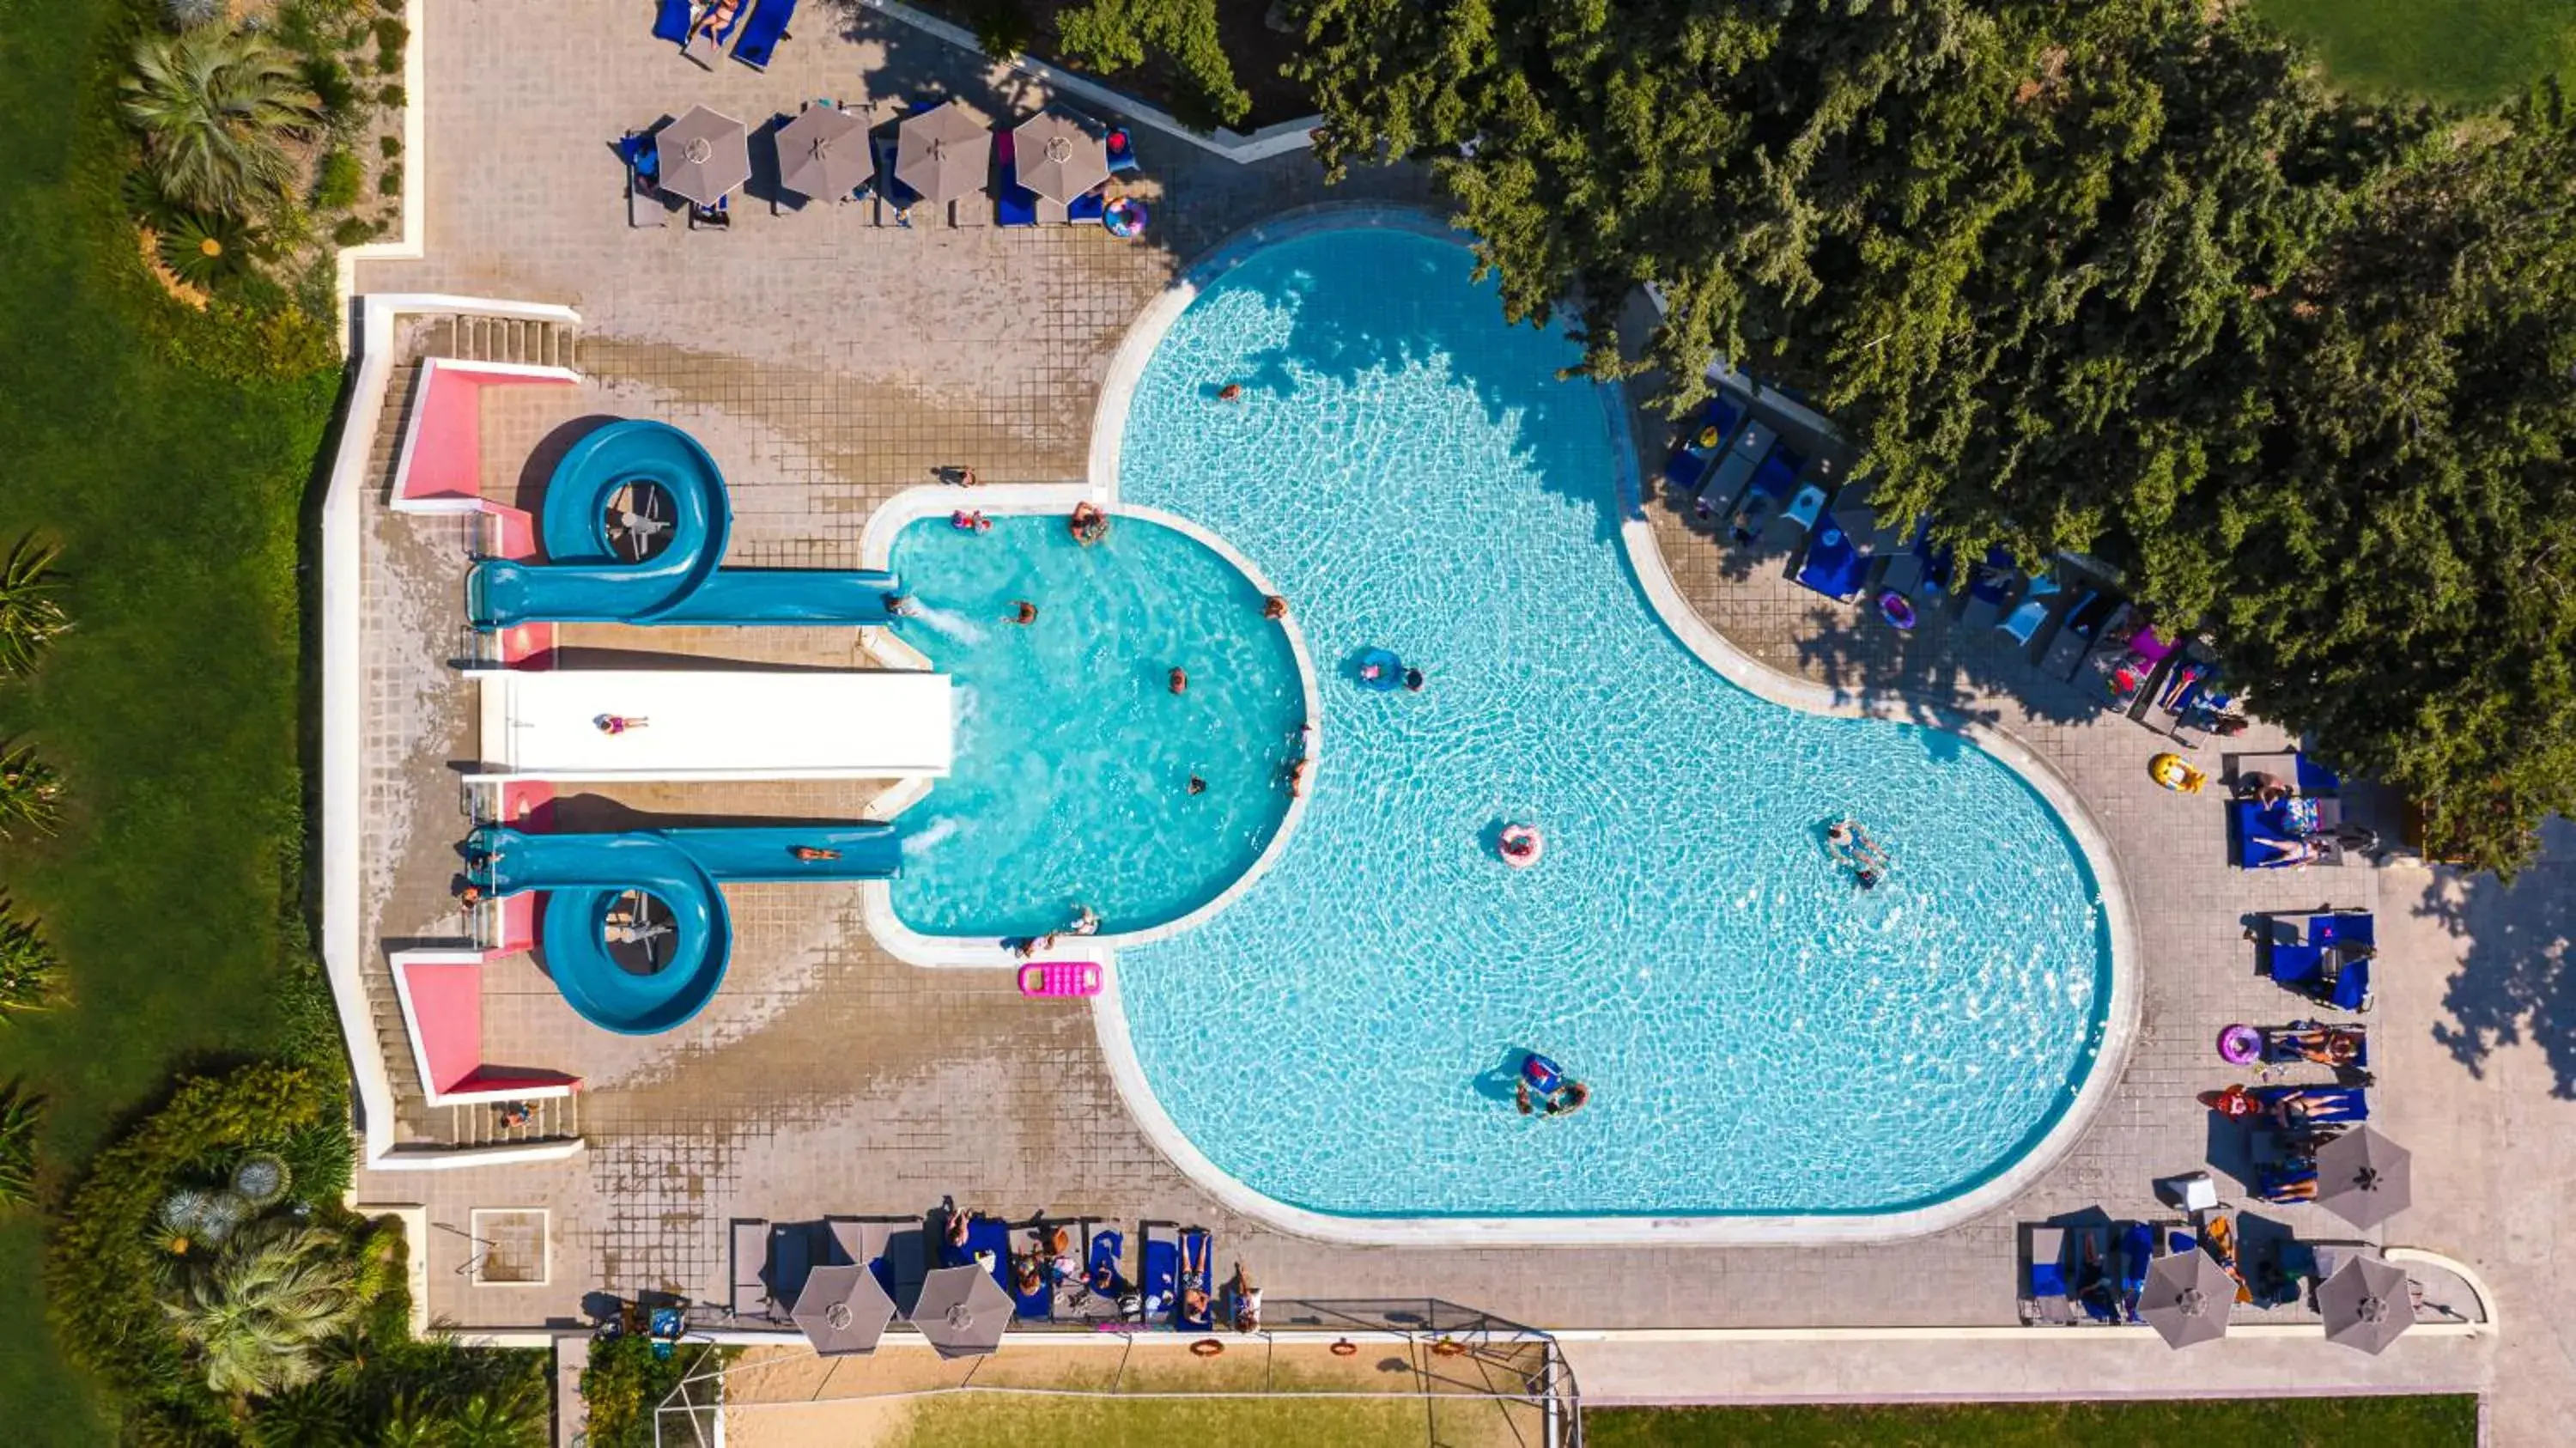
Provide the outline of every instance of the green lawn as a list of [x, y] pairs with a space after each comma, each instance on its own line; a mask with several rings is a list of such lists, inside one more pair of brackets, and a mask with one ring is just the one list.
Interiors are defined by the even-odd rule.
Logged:
[[2256, 0], [2258, 9], [2282, 27], [2316, 46], [2336, 80], [2367, 93], [2405, 92], [2442, 100], [2481, 101], [2500, 96], [2551, 70], [2576, 82], [2576, 0]]
[[[305, 947], [294, 909], [302, 816], [298, 756], [297, 511], [328, 417], [336, 374], [243, 386], [176, 364], [152, 331], [164, 302], [139, 275], [134, 234], [120, 219], [121, 149], [112, 114], [113, 58], [130, 11], [118, 0], [55, 0], [14, 8], [0, 32], [0, 125], [11, 138], [11, 163], [0, 167], [0, 541], [33, 527], [60, 542], [75, 626], [33, 683], [0, 685], [0, 737], [22, 737], [63, 770], [73, 800], [59, 839], [0, 846], [0, 879], [43, 923], [69, 970], [74, 1005], [0, 1028], [0, 1079], [20, 1078], [49, 1100], [44, 1186], [50, 1194], [181, 1066], [227, 1060], [269, 1043], [280, 980]], [[113, 1438], [97, 1402], [48, 1342], [40, 1300], [41, 1225], [24, 1212], [0, 1215], [0, 1398], [17, 1442], [99, 1443]]]
[[1587, 1448], [1977, 1448], [2199, 1448], [2223, 1444], [2260, 1444], [2267, 1448], [2465, 1448], [2476, 1443], [2477, 1405], [2473, 1396], [2447, 1396], [1864, 1408], [1820, 1407], [1597, 1410], [1584, 1413]]

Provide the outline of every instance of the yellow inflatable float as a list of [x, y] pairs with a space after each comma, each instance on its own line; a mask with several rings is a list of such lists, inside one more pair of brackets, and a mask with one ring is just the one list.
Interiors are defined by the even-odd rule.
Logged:
[[2201, 791], [2206, 781], [2205, 772], [2191, 765], [2172, 752], [2157, 754], [2150, 762], [2150, 773], [2155, 782], [2169, 790], [2195, 794]]

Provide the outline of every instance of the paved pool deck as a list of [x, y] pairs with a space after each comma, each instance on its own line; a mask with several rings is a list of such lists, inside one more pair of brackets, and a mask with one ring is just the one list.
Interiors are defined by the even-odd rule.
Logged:
[[[2195, 1093], [2226, 1083], [2210, 1043], [2228, 1021], [2291, 1019], [2300, 1004], [2257, 976], [2239, 922], [2253, 910], [2376, 906], [2389, 939], [2373, 1018], [2379, 1120], [2417, 1153], [2418, 1205], [2381, 1232], [2358, 1235], [2307, 1207], [2248, 1212], [2311, 1236], [2416, 1245], [2466, 1260], [2503, 1294], [2503, 1336], [2408, 1339], [2379, 1359], [2312, 1342], [2175, 1355], [2150, 1342], [1832, 1350], [1812, 1344], [1601, 1341], [1572, 1349], [1588, 1399], [2492, 1389], [2500, 1442], [2551, 1442], [2576, 1374], [2548, 1313], [2562, 1278], [2555, 1234], [2571, 1182], [2576, 1036], [2551, 1000], [2576, 907], [2575, 840], [2515, 889], [2411, 869], [2230, 871], [2219, 806], [2154, 787], [2144, 764], [2166, 741], [2133, 721], [2104, 717], [2004, 649], [1937, 619], [1907, 640], [1794, 587], [1781, 555], [1731, 556], [1665, 501], [1649, 499], [1657, 543], [1686, 599], [1736, 646], [1794, 676], [1970, 714], [2015, 737], [2064, 777], [2097, 816], [2131, 891], [2139, 923], [2143, 1018], [2118, 1086], [2066, 1157], [2009, 1207], [1912, 1243], [1811, 1248], [1452, 1249], [1342, 1246], [1279, 1233], [1222, 1209], [1148, 1142], [1121, 1108], [1084, 1008], [1020, 1001], [1004, 972], [914, 969], [884, 955], [861, 928], [856, 889], [772, 886], [730, 891], [741, 941], [718, 1003], [679, 1032], [631, 1040], [583, 1028], [524, 958], [486, 972], [487, 1060], [580, 1072], [582, 1152], [558, 1164], [363, 1174], [361, 1200], [426, 1206], [428, 1310], [473, 1329], [578, 1324], [590, 1292], [727, 1297], [730, 1219], [919, 1213], [946, 1194], [994, 1212], [1201, 1221], [1282, 1298], [1442, 1298], [1545, 1327], [1624, 1330], [2002, 1326], [2013, 1322], [2023, 1226], [2084, 1211], [2157, 1216], [2150, 1180], [2201, 1167], [2213, 1140]], [[482, 427], [490, 492], [533, 487], [561, 430], [595, 414], [662, 417], [701, 437], [727, 472], [740, 511], [737, 556], [756, 563], [851, 567], [869, 510], [943, 466], [972, 465], [994, 482], [1082, 477], [1102, 371], [1128, 325], [1190, 259], [1247, 224], [1329, 198], [1429, 202], [1420, 174], [1377, 170], [1330, 194], [1302, 154], [1244, 167], [1139, 129], [1155, 239], [1125, 246], [1097, 230], [880, 225], [863, 204], [783, 210], [740, 197], [729, 233], [630, 227], [611, 139], [701, 101], [755, 121], [818, 96], [864, 105], [948, 93], [1001, 117], [1044, 101], [1031, 82], [874, 15], [816, 1], [765, 75], [721, 58], [704, 67], [649, 39], [643, 6], [568, 0], [536, 24], [497, 0], [431, 0], [422, 19], [426, 259], [361, 265], [360, 291], [440, 292], [569, 304], [580, 311], [579, 388], [493, 392]], [[475, 757], [470, 695], [449, 666], [461, 640], [462, 527], [388, 512], [373, 498], [365, 525], [366, 939], [389, 944], [453, 936], [459, 761]], [[572, 802], [576, 820], [713, 813], [815, 817], [865, 808], [868, 785], [598, 790]], [[567, 639], [582, 648], [831, 664], [862, 661], [847, 633], [597, 629]], [[552, 1270], [541, 1286], [476, 1285], [473, 1209], [548, 1208]], [[423, 1144], [455, 1139], [460, 1118], [413, 1103], [400, 1134]], [[409, 342], [424, 353], [463, 345], [427, 324]], [[1667, 432], [1641, 416], [1639, 452], [1659, 458]]]

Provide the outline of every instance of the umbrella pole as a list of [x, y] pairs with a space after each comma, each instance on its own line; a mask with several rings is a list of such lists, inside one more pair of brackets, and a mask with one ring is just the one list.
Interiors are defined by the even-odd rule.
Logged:
[[837, 1355], [827, 1359], [826, 1375], [818, 1383], [808, 1401], [820, 1401], [824, 1396], [824, 1391], [837, 1370], [840, 1359]]

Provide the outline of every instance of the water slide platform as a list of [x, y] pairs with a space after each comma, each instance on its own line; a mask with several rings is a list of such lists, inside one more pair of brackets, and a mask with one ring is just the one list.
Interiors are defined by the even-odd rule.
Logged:
[[481, 694], [481, 768], [468, 778], [479, 783], [534, 779], [563, 782], [846, 779], [935, 779], [949, 775], [955, 754], [953, 682], [945, 675], [911, 671], [477, 670]]

